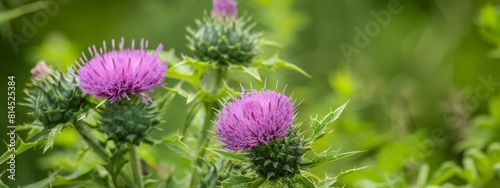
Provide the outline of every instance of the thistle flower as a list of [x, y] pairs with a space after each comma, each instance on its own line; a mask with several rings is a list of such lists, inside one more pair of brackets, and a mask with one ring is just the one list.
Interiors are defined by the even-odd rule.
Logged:
[[38, 79], [44, 78], [44, 77], [49, 75], [54, 71], [50, 68], [49, 68], [45, 62], [45, 61], [41, 60], [43, 61], [39, 61], [36, 66], [32, 69], [31, 68], [31, 73], [33, 77], [33, 78]]
[[225, 105], [224, 109], [218, 115], [219, 120], [215, 123], [219, 126], [216, 131], [219, 136], [218, 139], [225, 143], [224, 147], [232, 151], [247, 150], [262, 143], [267, 145], [272, 140], [285, 135], [292, 124], [294, 120], [294, 106], [290, 99], [286, 96], [272, 91], [263, 90], [259, 92], [254, 90], [250, 92], [242, 94], [241, 99], [236, 99], [232, 102]]
[[106, 98], [112, 103], [123, 98], [129, 98], [128, 94], [140, 94], [144, 103], [148, 104], [151, 100], [145, 93], [152, 92], [155, 87], [162, 85], [167, 68], [166, 63], [157, 57], [164, 47], [160, 44], [154, 53], [147, 53], [148, 41], [141, 40], [140, 45], [140, 49], [135, 49], [135, 42], [133, 39], [130, 49], [125, 49], [124, 39], [122, 38], [119, 44], [119, 48], [115, 49], [115, 41], [112, 39], [112, 50], [108, 53], [106, 47], [106, 42], [103, 42], [103, 48], [98, 52], [95, 46], [91, 49], [89, 46], [89, 52], [92, 57], [89, 61], [83, 52], [82, 54], [84, 59], [80, 59], [78, 74], [80, 79], [80, 84], [76, 85], [83, 89], [86, 93], [94, 95], [101, 98]]
[[224, 17], [226, 17], [234, 19], [237, 17], [237, 11], [236, 4], [237, 6], [236, 0], [213, 0], [213, 4], [212, 15], [213, 18]]
[[271, 91], [263, 90], [259, 92], [254, 90], [250, 92], [242, 94], [241, 98], [225, 105], [224, 109], [218, 114], [217, 129], [218, 139], [225, 143], [224, 147], [232, 151], [243, 151], [248, 161], [252, 163], [251, 168], [261, 177], [268, 179], [276, 179], [284, 177], [292, 177], [300, 173], [300, 164], [303, 160], [303, 156], [308, 149], [305, 140], [300, 132], [298, 132], [299, 125], [292, 125], [294, 118], [294, 105], [287, 96]]

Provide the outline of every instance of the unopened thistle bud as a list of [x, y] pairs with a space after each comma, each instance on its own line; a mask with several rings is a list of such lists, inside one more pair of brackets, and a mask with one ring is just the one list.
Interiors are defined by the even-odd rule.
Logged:
[[262, 35], [259, 33], [252, 33], [253, 24], [249, 24], [250, 19], [244, 18], [237, 19], [236, 1], [232, 0], [214, 0], [213, 3], [212, 17], [205, 16], [202, 21], [196, 21], [197, 29], [188, 28], [188, 33], [187, 38], [189, 48], [199, 60], [213, 62], [224, 66], [233, 64], [240, 65], [245, 65], [251, 63], [252, 59], [258, 52], [258, 45]]
[[42, 60], [35, 68], [31, 70], [33, 77], [31, 85], [33, 86], [26, 91], [28, 98], [28, 103], [23, 104], [33, 110], [31, 114], [35, 116], [44, 126], [51, 128], [59, 124], [62, 124], [70, 122], [74, 120], [77, 113], [81, 112], [83, 109], [88, 107], [88, 102], [85, 97], [83, 90], [74, 86], [74, 85], [79, 83], [78, 78], [69, 71], [69, 73], [64, 73], [58, 70], [54, 70], [46, 65]]

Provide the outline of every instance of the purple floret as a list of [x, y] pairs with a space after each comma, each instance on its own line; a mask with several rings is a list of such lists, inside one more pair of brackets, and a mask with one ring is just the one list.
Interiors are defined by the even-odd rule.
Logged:
[[212, 17], [228, 17], [234, 19], [237, 17], [237, 11], [236, 4], [237, 6], [236, 0], [213, 0], [213, 6], [212, 13]]
[[40, 79], [45, 77], [51, 74], [52, 73], [52, 69], [42, 60], [43, 61], [39, 61], [36, 66], [32, 69], [31, 68], [31, 73], [34, 78]]
[[223, 110], [218, 114], [217, 129], [218, 139], [224, 143], [223, 147], [233, 151], [240, 151], [249, 149], [263, 143], [267, 144], [272, 140], [285, 135], [292, 124], [294, 120], [294, 105], [288, 97], [273, 91], [261, 90], [263, 91], [252, 91], [242, 94], [240, 99], [236, 99], [230, 103], [226, 104]]
[[133, 40], [130, 49], [124, 49], [124, 39], [122, 38], [119, 44], [119, 49], [115, 49], [115, 41], [112, 39], [112, 50], [107, 53], [106, 46], [106, 42], [103, 42], [103, 47], [98, 52], [95, 46], [88, 49], [92, 57], [89, 61], [83, 52], [83, 59], [80, 59], [78, 74], [81, 83], [76, 86], [81, 87], [86, 93], [95, 95], [100, 98], [106, 98], [112, 103], [123, 98], [128, 98], [128, 94], [140, 94], [143, 100], [147, 105], [151, 100], [145, 93], [152, 92], [154, 88], [163, 84], [164, 78], [167, 68], [166, 62], [159, 59], [158, 55], [164, 47], [160, 44], [154, 53], [147, 53], [148, 42], [143, 40], [140, 43], [140, 49], [135, 49], [134, 46], [135, 41]]

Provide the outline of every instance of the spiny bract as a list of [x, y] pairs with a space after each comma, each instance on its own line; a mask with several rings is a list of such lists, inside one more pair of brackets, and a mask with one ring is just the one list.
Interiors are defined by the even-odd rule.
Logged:
[[224, 65], [236, 64], [241, 65], [249, 64], [253, 58], [258, 52], [257, 46], [261, 37], [261, 33], [254, 34], [251, 31], [254, 26], [253, 24], [248, 25], [249, 19], [239, 18], [241, 19], [232, 19], [223, 17], [218, 19], [205, 16], [202, 22], [198, 20], [196, 23], [199, 29], [195, 30], [188, 28], [188, 32], [187, 39], [189, 43], [188, 46], [189, 48], [199, 60], [212, 62]]
[[32, 81], [33, 88], [26, 90], [28, 97], [28, 103], [24, 105], [33, 109], [32, 114], [46, 127], [51, 128], [59, 124], [62, 124], [70, 122], [74, 120], [76, 114], [89, 106], [82, 89], [74, 86], [74, 85], [78, 83], [78, 78], [69, 73], [63, 73], [59, 70], [55, 70], [50, 73], [42, 77], [37, 78], [37, 74], [33, 75], [36, 77]]
[[129, 142], [138, 145], [148, 134], [150, 130], [160, 123], [158, 117], [159, 111], [154, 102], [150, 105], [147, 105], [141, 102], [137, 96], [130, 100], [125, 100], [117, 101], [116, 103], [108, 104], [102, 112], [101, 115], [102, 116], [101, 123], [103, 126], [103, 131], [108, 135], [108, 139], [120, 144], [123, 144]]
[[292, 126], [289, 131], [285, 136], [270, 141], [267, 145], [263, 143], [246, 151], [246, 155], [251, 163], [254, 170], [260, 177], [271, 180], [282, 178], [291, 178], [300, 172], [300, 164], [303, 160], [303, 157], [307, 149], [305, 140], [298, 131], [298, 126]]

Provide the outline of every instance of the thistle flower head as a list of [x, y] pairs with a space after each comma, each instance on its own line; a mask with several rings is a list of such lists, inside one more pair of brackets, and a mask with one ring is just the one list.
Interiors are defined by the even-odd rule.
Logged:
[[224, 147], [232, 151], [246, 150], [257, 146], [262, 143], [267, 144], [272, 140], [285, 135], [292, 124], [294, 120], [294, 106], [290, 99], [286, 96], [273, 91], [264, 90], [260, 91], [251, 90], [250, 92], [242, 94], [240, 99], [235, 99], [232, 103], [225, 104], [224, 108], [218, 115], [218, 121], [215, 123], [219, 126], [216, 131], [219, 136], [218, 139], [225, 143]]
[[224, 17], [226, 17], [234, 19], [237, 17], [237, 10], [236, 6], [237, 6], [236, 0], [213, 0], [213, 4], [212, 15], [213, 18]]
[[32, 69], [31, 70], [32, 77], [36, 79], [40, 79], [45, 77], [49, 75], [53, 72], [52, 68], [48, 67], [44, 60], [40, 61], [39, 61], [36, 66]]
[[151, 99], [144, 93], [151, 92], [156, 87], [162, 85], [167, 68], [166, 63], [158, 58], [158, 54], [162, 51], [163, 47], [161, 44], [157, 47], [156, 52], [152, 53], [147, 52], [148, 41], [141, 40], [140, 45], [140, 49], [135, 49], [135, 42], [133, 39], [130, 50], [125, 48], [124, 40], [122, 37], [117, 50], [114, 39], [112, 42], [112, 50], [108, 52], [106, 48], [106, 42], [103, 42], [103, 46], [98, 52], [95, 46], [88, 49], [92, 57], [89, 61], [83, 52], [83, 59], [80, 58], [79, 70], [77, 72], [80, 79], [80, 84], [78, 84], [86, 93], [94, 95], [101, 98], [106, 98], [112, 103], [123, 98], [128, 98], [128, 94], [140, 94], [144, 103], [148, 104]]

